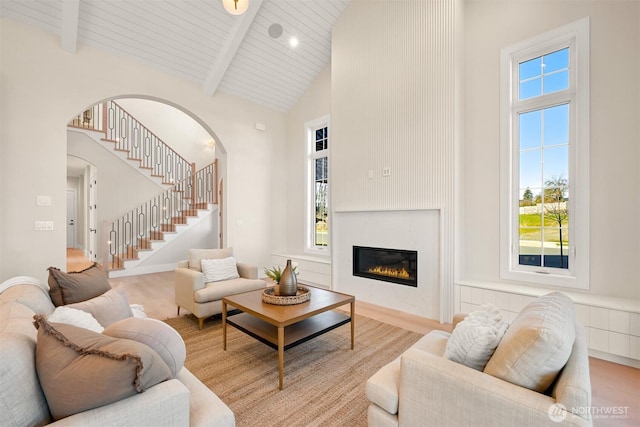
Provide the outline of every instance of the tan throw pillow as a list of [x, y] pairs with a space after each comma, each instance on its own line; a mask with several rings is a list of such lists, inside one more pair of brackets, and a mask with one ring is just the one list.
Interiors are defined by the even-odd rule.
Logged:
[[205, 283], [234, 279], [240, 277], [238, 272], [236, 260], [234, 257], [225, 257], [227, 258], [215, 259], [202, 259], [201, 264]]
[[34, 318], [34, 325], [38, 329], [35, 355], [38, 377], [52, 416], [56, 420], [117, 401], [142, 392], [146, 389], [171, 377], [171, 372], [160, 356], [148, 346], [134, 341], [114, 338], [72, 325], [47, 322], [42, 315], [36, 314]]
[[541, 393], [547, 390], [566, 363], [571, 353], [575, 339], [575, 310], [572, 300], [565, 295], [558, 292], [554, 292], [538, 298], [527, 305], [518, 315], [510, 325], [506, 333], [485, 368], [484, 372], [512, 383]]
[[159, 320], [147, 318], [143, 319], [132, 317], [117, 322], [106, 328], [103, 333], [106, 335], [116, 338], [128, 339], [142, 343], [150, 347], [160, 355], [169, 368], [174, 378], [183, 367], [186, 356], [186, 349], [184, 341], [177, 331], [167, 324]]
[[225, 258], [233, 256], [233, 248], [229, 247], [230, 248], [216, 249], [189, 249], [189, 268], [198, 271], [202, 271], [201, 267], [201, 263], [202, 259], [218, 259]]
[[133, 317], [133, 313], [129, 305], [126, 295], [124, 287], [119, 286], [89, 300], [77, 303], [67, 305], [67, 307], [74, 308], [89, 313], [105, 328], [116, 322], [126, 318]]
[[463, 320], [457, 324], [447, 342], [445, 352], [446, 358], [474, 369], [482, 371], [507, 330], [508, 324], [504, 322], [501, 314], [497, 308], [490, 304], [486, 304], [470, 314]]
[[54, 267], [48, 267], [49, 277], [48, 281], [50, 288], [49, 294], [54, 305], [58, 306], [70, 304], [87, 300], [102, 294], [111, 289], [107, 276], [103, 269], [95, 263], [93, 265], [79, 272], [75, 272], [65, 273]]

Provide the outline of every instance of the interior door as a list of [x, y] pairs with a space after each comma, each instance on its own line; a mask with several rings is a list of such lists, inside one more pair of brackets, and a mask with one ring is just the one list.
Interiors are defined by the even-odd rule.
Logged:
[[66, 194], [67, 192], [67, 223], [66, 230], [67, 244], [67, 248], [76, 248], [77, 212], [77, 190], [73, 189], [67, 189]]
[[94, 165], [89, 165], [89, 174], [90, 178], [89, 180], [88, 203], [88, 239], [89, 259], [92, 261], [96, 261], [98, 256], [97, 251], [97, 171]]

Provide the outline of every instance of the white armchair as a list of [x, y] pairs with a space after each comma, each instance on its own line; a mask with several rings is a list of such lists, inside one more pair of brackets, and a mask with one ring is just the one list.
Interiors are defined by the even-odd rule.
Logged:
[[181, 307], [186, 309], [197, 317], [199, 322], [199, 329], [203, 328], [204, 320], [209, 317], [222, 312], [222, 298], [229, 295], [261, 289], [266, 286], [266, 282], [258, 278], [258, 267], [244, 263], [236, 262], [237, 271], [240, 277], [231, 279], [205, 283], [205, 276], [201, 270], [201, 259], [220, 259], [234, 256], [232, 247], [224, 249], [190, 249], [188, 260], [179, 261], [175, 273], [175, 300], [178, 307], [178, 316]]
[[[369, 379], [366, 385], [366, 394], [371, 403], [368, 409], [368, 426], [375, 426], [482, 426], [490, 427], [527, 425], [544, 426], [568, 425], [575, 426], [592, 426], [589, 411], [591, 403], [591, 391], [587, 345], [583, 326], [571, 322], [569, 326], [575, 328], [575, 339], [568, 343], [570, 351], [568, 360], [547, 392], [538, 392], [449, 360], [444, 356], [446, 347], [451, 334], [443, 331], [431, 331], [395, 360], [382, 368]], [[533, 376], [546, 368], [545, 362], [536, 361], [528, 354], [521, 358], [528, 366], [527, 373]], [[526, 335], [512, 323], [513, 332], [521, 337]], [[544, 329], [552, 326], [546, 323]]]

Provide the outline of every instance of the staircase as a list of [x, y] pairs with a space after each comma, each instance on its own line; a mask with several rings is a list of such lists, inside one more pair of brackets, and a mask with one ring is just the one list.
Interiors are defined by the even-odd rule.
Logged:
[[103, 253], [102, 265], [109, 273], [109, 277], [126, 276], [156, 251], [167, 245], [180, 234], [210, 215], [217, 201], [217, 161], [197, 171], [194, 163], [189, 163], [137, 120], [112, 100], [93, 106], [72, 120], [67, 126], [100, 133], [100, 141], [111, 146], [115, 154], [125, 161], [135, 165], [141, 172], [161, 185], [170, 187], [116, 219], [106, 222], [103, 228], [103, 239], [106, 243]]

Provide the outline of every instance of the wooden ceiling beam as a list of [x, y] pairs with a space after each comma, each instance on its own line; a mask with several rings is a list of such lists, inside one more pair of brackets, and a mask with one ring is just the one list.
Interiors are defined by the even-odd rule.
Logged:
[[248, 30], [251, 26], [264, 0], [251, 0], [248, 10], [244, 14], [239, 16], [237, 21], [230, 33], [217, 57], [216, 61], [207, 76], [204, 83], [203, 90], [206, 95], [211, 96], [215, 93]]
[[75, 54], [77, 50], [78, 30], [80, 0], [63, 0], [62, 5], [62, 16], [61, 39], [61, 45], [64, 50]]

